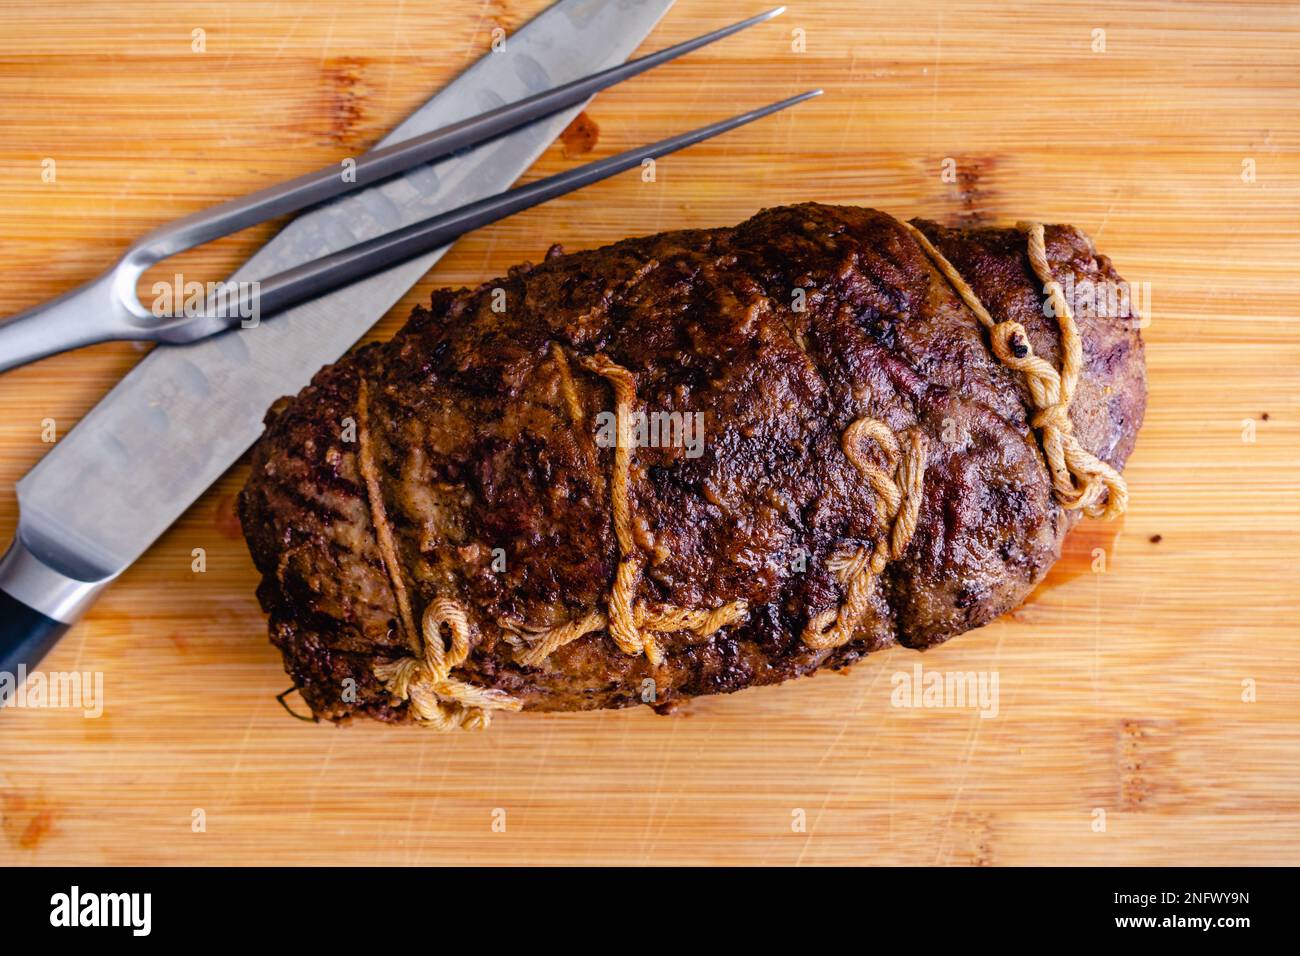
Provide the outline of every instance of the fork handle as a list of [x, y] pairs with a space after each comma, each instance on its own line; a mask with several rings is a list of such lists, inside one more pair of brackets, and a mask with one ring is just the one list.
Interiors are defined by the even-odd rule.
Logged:
[[115, 268], [93, 280], [44, 304], [16, 315], [0, 323], [0, 372], [54, 354], [87, 345], [121, 338], [145, 338], [146, 334], [118, 293], [117, 285], [125, 274]]

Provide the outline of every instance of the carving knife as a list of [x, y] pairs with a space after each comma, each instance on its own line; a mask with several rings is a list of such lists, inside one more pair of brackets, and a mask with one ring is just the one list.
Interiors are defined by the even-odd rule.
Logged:
[[[448, 246], [295, 308], [252, 329], [231, 331], [189, 346], [158, 345], [17, 484], [19, 519], [13, 542], [0, 563], [0, 674], [33, 668], [107, 585], [143, 553], [259, 436], [264, 411], [277, 397], [299, 391], [320, 367], [336, 360], [439, 260]], [[232, 282], [254, 281], [508, 188], [583, 107], [579, 105], [433, 165], [422, 167], [299, 216], [230, 277]], [[379, 146], [399, 142], [627, 60], [669, 8], [674, 0], [559, 0], [483, 57], [398, 126]]]

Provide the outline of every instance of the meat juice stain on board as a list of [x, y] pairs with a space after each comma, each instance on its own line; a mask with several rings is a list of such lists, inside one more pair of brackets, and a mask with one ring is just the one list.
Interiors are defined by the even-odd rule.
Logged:
[[1099, 559], [1098, 550], [1104, 553], [1105, 568], [1109, 570], [1114, 562], [1117, 544], [1125, 522], [1125, 515], [1114, 520], [1105, 522], [1091, 519], [1083, 519], [1066, 535], [1060, 559], [1055, 563], [1046, 576], [1025, 600], [1024, 605], [1035, 603], [1051, 591], [1085, 575], [1099, 573], [1095, 568]]
[[565, 157], [570, 158], [592, 152], [599, 138], [600, 127], [584, 110], [575, 117], [560, 135]]
[[22, 850], [35, 850], [55, 829], [57, 815], [50, 803], [40, 793], [15, 791], [10, 791], [0, 795], [0, 826], [10, 844]]
[[326, 90], [324, 108], [324, 116], [328, 126], [328, 134], [334, 142], [344, 146], [353, 145], [357, 133], [365, 120], [365, 103], [369, 97], [369, 91], [365, 79], [366, 59], [350, 56], [331, 58], [323, 67]]
[[243, 536], [242, 528], [236, 512], [236, 492], [223, 493], [218, 499], [215, 505], [213, 515], [213, 527], [222, 537], [232, 540], [241, 540]]

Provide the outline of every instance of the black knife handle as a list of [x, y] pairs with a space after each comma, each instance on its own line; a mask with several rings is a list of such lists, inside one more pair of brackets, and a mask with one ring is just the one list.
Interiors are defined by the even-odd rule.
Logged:
[[20, 664], [28, 673], [35, 668], [59, 639], [68, 629], [70, 625], [47, 616], [0, 589], [0, 671], [13, 675], [16, 682]]
[[9, 548], [0, 559], [0, 673], [11, 675], [3, 684], [15, 685], [22, 671], [32, 672], [113, 576], [99, 577], [86, 567], [78, 567], [76, 577], [41, 559], [29, 546], [20, 516], [19, 527]]

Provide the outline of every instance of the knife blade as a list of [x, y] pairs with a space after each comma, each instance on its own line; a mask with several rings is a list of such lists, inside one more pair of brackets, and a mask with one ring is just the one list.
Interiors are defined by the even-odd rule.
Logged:
[[[33, 667], [110, 581], [135, 561], [257, 438], [265, 409], [279, 396], [298, 392], [321, 366], [336, 360], [447, 252], [448, 246], [286, 312], [271, 321], [185, 346], [157, 346], [18, 483], [19, 520], [13, 544], [0, 562], [0, 674]], [[377, 144], [390, 145], [626, 60], [672, 5], [673, 0], [559, 0], [466, 70]], [[433, 165], [420, 168], [307, 213], [292, 222], [230, 277], [230, 282], [250, 282], [505, 189], [526, 170], [585, 103]]]

